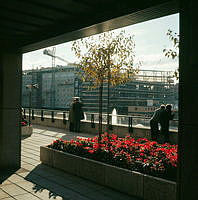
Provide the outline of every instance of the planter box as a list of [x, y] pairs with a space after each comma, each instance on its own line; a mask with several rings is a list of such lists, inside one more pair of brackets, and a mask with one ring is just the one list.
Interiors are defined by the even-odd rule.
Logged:
[[74, 175], [76, 175], [92, 181], [102, 185], [110, 187], [124, 193], [142, 198], [146, 200], [176, 200], [176, 184], [175, 182], [164, 180], [166, 179], [157, 178], [140, 173], [117, 167], [106, 164], [67, 153], [59, 151], [46, 147], [40, 147], [40, 159], [42, 163], [50, 166], [55, 168], [63, 170]]
[[31, 136], [33, 131], [33, 127], [31, 126], [21, 126], [21, 136]]

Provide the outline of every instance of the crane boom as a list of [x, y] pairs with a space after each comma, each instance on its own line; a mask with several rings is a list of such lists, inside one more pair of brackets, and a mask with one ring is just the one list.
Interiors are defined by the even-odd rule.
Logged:
[[43, 54], [50, 56], [53, 58], [59, 59], [60, 60], [66, 63], [70, 63], [68, 61], [58, 56], [54, 55], [54, 54], [51, 50], [47, 49], [46, 48], [43, 52]]
[[69, 63], [68, 61], [58, 56], [53, 56], [56, 58], [64, 62]]

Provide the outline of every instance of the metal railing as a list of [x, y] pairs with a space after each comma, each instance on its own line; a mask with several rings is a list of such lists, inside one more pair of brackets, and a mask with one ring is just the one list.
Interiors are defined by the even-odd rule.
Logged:
[[[152, 118], [139, 116], [123, 115], [114, 115], [110, 114], [110, 124], [115, 125], [121, 125], [137, 127], [150, 127], [150, 119]], [[94, 117], [94, 121], [97, 122], [99, 121], [99, 114], [97, 113], [93, 113], [85, 112], [85, 120], [92, 122], [93, 120], [93, 115]], [[177, 130], [178, 128], [178, 120], [174, 119], [172, 120], [170, 120], [170, 129], [174, 129]], [[103, 118], [103, 123], [107, 123], [107, 114], [102, 114]]]
[[[129, 132], [133, 132], [133, 127], [142, 128], [146, 128], [150, 127], [150, 118], [148, 117], [137, 116], [125, 115], [114, 115], [110, 114], [110, 128], [114, 125], [124, 126], [128, 126], [129, 130]], [[41, 122], [45, 120], [45, 118], [51, 119], [51, 122], [54, 123], [56, 119], [62, 119], [64, 124], [66, 124], [67, 120], [69, 120], [69, 112], [67, 111], [59, 110], [39, 109], [31, 109], [31, 113], [30, 113], [32, 120], [34, 120], [36, 116], [41, 118]], [[84, 115], [85, 119], [81, 121], [85, 121], [90, 122], [92, 128], [95, 128], [95, 123], [99, 123], [99, 113], [96, 113], [84, 112]], [[178, 120], [170, 120], [170, 129], [177, 130], [178, 128]], [[29, 115], [29, 108], [24, 108], [24, 118], [28, 119]], [[107, 114], [102, 114], [102, 120], [105, 125], [107, 122]]]

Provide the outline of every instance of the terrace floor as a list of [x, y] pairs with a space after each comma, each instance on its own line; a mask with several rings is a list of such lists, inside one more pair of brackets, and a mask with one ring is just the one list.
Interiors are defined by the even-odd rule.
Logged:
[[[102, 186], [76, 176], [71, 175], [60, 170], [55, 169], [42, 164], [41, 165], [40, 158], [40, 146], [49, 144], [50, 143], [57, 138], [68, 139], [74, 138], [78, 136], [90, 137], [91, 135], [79, 133], [73, 133], [64, 131], [66, 130], [53, 128], [38, 126], [34, 125], [33, 133], [31, 137], [22, 138], [21, 165], [21, 169], [8, 176], [6, 173], [2, 180], [0, 178], [0, 183], [3, 182], [0, 186], [0, 200], [42, 200], [50, 199], [53, 200], [137, 200], [137, 199], [106, 187]], [[2, 177], [2, 171], [0, 177]]]

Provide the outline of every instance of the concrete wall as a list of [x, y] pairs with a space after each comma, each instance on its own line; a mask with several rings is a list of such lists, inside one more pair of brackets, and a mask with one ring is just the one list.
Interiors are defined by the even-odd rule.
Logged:
[[[110, 133], [113, 133], [123, 137], [129, 135], [133, 136], [135, 138], [146, 138], [150, 139], [151, 137], [150, 132], [150, 128], [139, 128], [133, 127], [133, 133], [129, 133], [129, 130], [127, 126], [121, 125], [112, 125], [112, 130], [110, 130]], [[51, 118], [44, 118], [44, 121], [41, 121], [41, 117], [35, 116], [35, 119], [31, 121], [34, 125], [35, 124], [52, 127], [60, 128], [64, 129], [69, 130], [69, 122], [70, 121], [66, 120], [66, 124], [64, 124], [62, 119], [55, 118], [55, 120], [56, 121], [52, 122]], [[86, 121], [81, 121], [81, 132], [87, 133], [95, 135], [98, 133], [98, 123], [94, 123], [95, 127], [93, 129], [90, 122]], [[173, 144], [177, 144], [177, 131], [171, 131], [171, 135], [170, 139]], [[106, 130], [106, 126], [107, 125], [103, 124], [103, 131]], [[162, 141], [162, 139], [160, 136], [159, 141]]]
[[198, 199], [198, 186], [197, 182], [198, 178], [198, 125], [198, 58], [197, 54], [198, 40], [197, 38], [198, 34], [198, 1], [194, 0], [181, 0], [180, 3], [180, 54], [179, 58], [180, 66], [179, 71], [180, 75], [179, 86], [179, 143], [179, 162], [178, 185], [178, 200], [185, 200], [187, 199], [194, 200]]
[[0, 53], [0, 110], [0, 171], [3, 170], [16, 169], [20, 167], [20, 160], [21, 144], [20, 129], [19, 125], [21, 116], [20, 117], [21, 90], [22, 56], [20, 53], [12, 52], [7, 52], [9, 53], [3, 52], [5, 53]]

